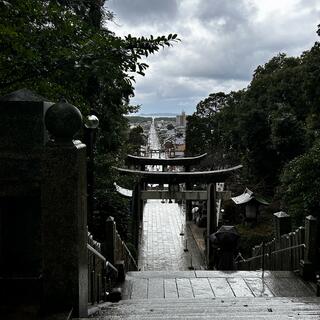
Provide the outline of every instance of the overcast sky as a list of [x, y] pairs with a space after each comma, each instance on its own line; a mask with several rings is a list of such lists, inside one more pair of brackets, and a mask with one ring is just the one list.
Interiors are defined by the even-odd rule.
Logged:
[[183, 109], [188, 114], [193, 113], [198, 102], [207, 97], [210, 93], [222, 91], [227, 92], [247, 87], [257, 66], [265, 63], [271, 58], [280, 52], [295, 56], [299, 55], [305, 50], [309, 49], [318, 38], [316, 34], [317, 26], [320, 22], [320, 1], [314, 0], [107, 0], [106, 5], [115, 15], [115, 23], [109, 23], [108, 27], [118, 35], [132, 34], [138, 36], [160, 35], [172, 33], [177, 33], [181, 41], [147, 59], [149, 66], [145, 77], [136, 77], [135, 96], [130, 103], [142, 105], [140, 113], [164, 113], [169, 112], [180, 113]]

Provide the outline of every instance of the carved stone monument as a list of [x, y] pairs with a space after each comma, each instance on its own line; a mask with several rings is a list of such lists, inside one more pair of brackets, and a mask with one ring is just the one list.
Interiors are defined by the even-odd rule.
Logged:
[[0, 236], [0, 303], [12, 303], [16, 304], [27, 303], [38, 303], [40, 298], [41, 250], [41, 234], [40, 230], [41, 214], [41, 159], [44, 147], [48, 139], [43, 120], [46, 111], [52, 104], [42, 97], [26, 89], [21, 89], [0, 98]]

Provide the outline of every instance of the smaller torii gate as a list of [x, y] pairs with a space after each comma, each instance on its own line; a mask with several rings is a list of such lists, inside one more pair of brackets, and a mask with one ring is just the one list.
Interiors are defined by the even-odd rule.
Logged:
[[[141, 171], [145, 171], [146, 166], [161, 166], [163, 171], [167, 171], [166, 169], [169, 165], [170, 167], [175, 166], [183, 167], [185, 172], [190, 172], [191, 166], [197, 165], [208, 155], [205, 153], [200, 155], [191, 157], [173, 158], [161, 158], [143, 157], [131, 155], [127, 155], [126, 162], [129, 167], [137, 169]], [[191, 208], [191, 199], [186, 199], [186, 213], [189, 221], [192, 219]], [[190, 190], [192, 186], [187, 181], [186, 186], [186, 190]], [[201, 199], [195, 199], [198, 200], [203, 200]], [[166, 197], [162, 198], [163, 199]], [[156, 199], [158, 198], [153, 198]]]
[[[174, 158], [161, 158], [143, 157], [131, 155], [127, 155], [126, 162], [129, 166], [131, 166], [138, 167], [140, 171], [145, 171], [145, 166], [152, 165], [157, 165], [165, 167], [168, 166], [179, 166], [184, 167], [184, 171], [189, 172], [190, 170], [190, 166], [199, 164], [207, 155], [207, 153], [197, 156], [192, 157]], [[161, 170], [164, 171], [166, 170]]]
[[[176, 172], [168, 172], [150, 171], [136, 170], [121, 168], [117, 168], [120, 174], [134, 176], [138, 178], [139, 182], [135, 186], [133, 193], [133, 235], [136, 246], [138, 245], [139, 229], [140, 220], [142, 220], [143, 200], [150, 199], [157, 199], [172, 198], [189, 201], [196, 200], [207, 200], [207, 234], [208, 236], [216, 231], [218, 225], [216, 207], [216, 201], [217, 197], [216, 188], [216, 183], [223, 182], [237, 170], [243, 167], [239, 165], [234, 167], [226, 169], [210, 171]], [[157, 184], [161, 185], [165, 184], [172, 185], [182, 184], [184, 182], [188, 186], [192, 186], [196, 183], [202, 183], [207, 185], [207, 191], [191, 190], [176, 191], [158, 190], [144, 190], [143, 186], [147, 184]], [[160, 159], [144, 158], [147, 162], [143, 163], [141, 157], [134, 157], [141, 161], [140, 166], [140, 170], [144, 165], [162, 165], [162, 163], [174, 163], [179, 159], [181, 164], [187, 158]], [[207, 253], [207, 261], [209, 265], [213, 258], [212, 251], [210, 244], [209, 237], [207, 237], [206, 245]]]

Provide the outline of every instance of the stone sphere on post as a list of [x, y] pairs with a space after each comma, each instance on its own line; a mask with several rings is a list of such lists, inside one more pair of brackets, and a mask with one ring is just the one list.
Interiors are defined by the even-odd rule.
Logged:
[[45, 115], [45, 123], [46, 127], [49, 132], [54, 138], [55, 142], [60, 143], [71, 143], [74, 136], [80, 129], [82, 126], [82, 115], [79, 109], [65, 100], [61, 100], [61, 101], [51, 106], [47, 111]]
[[98, 120], [97, 116], [93, 115], [88, 115], [84, 120], [84, 124], [87, 129], [97, 129], [99, 125], [99, 118]]

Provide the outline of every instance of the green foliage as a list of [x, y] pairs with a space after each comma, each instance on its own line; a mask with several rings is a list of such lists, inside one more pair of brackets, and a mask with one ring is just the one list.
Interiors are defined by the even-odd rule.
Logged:
[[134, 81], [137, 74], [144, 75], [148, 66], [144, 61], [147, 56], [171, 45], [179, 40], [175, 34], [165, 36], [135, 37], [131, 35], [122, 38], [117, 36], [105, 27], [112, 18], [112, 14], [104, 9], [104, 1], [82, 0], [77, 1], [55, 0], [14, 0], [8, 1], [0, 0], [0, 96], [25, 87], [53, 101], [57, 101], [62, 96], [80, 109], [84, 115], [91, 113], [96, 114], [101, 122], [97, 136], [96, 161], [96, 189], [97, 205], [100, 211], [110, 214], [117, 212], [121, 215], [123, 204], [114, 194], [113, 183], [117, 176], [111, 167], [120, 165], [126, 147], [128, 122], [124, 115], [136, 111], [138, 107], [130, 106], [129, 100], [134, 94]]
[[198, 116], [194, 114], [190, 116], [187, 116], [187, 122], [188, 124], [186, 130], [186, 148], [188, 153], [194, 155], [200, 154], [204, 152], [205, 148], [205, 135], [207, 131], [207, 123], [204, 118], [198, 117]]
[[260, 224], [258, 225], [254, 228], [248, 227], [241, 224], [237, 225], [236, 226], [238, 233], [239, 231], [240, 237], [240, 250], [239, 250], [243, 256], [247, 258], [252, 256], [252, 252], [251, 251], [253, 247], [260, 244], [264, 241], [265, 242], [271, 241], [272, 240], [274, 235], [273, 234], [272, 226], [269, 224]]
[[171, 123], [170, 123], [166, 126], [167, 130], [173, 130], [175, 128], [173, 124]]
[[288, 108], [285, 108], [285, 106], [281, 106], [280, 108], [271, 114], [271, 141], [274, 148], [282, 164], [284, 164], [298, 155], [304, 152], [306, 145], [306, 134], [305, 129], [302, 121], [298, 121], [297, 117], [293, 111]]
[[308, 151], [319, 137], [320, 121], [319, 117], [320, 95], [320, 45], [317, 41], [312, 48], [296, 58], [287, 56], [282, 53], [274, 57], [263, 66], [258, 66], [254, 73], [250, 85], [244, 90], [227, 93], [213, 93], [198, 103], [196, 111], [188, 120], [186, 139], [186, 146], [189, 154], [196, 154], [207, 152], [213, 161], [213, 167], [227, 167], [241, 162], [246, 167], [242, 172], [242, 181], [252, 186], [254, 190], [272, 196], [278, 185], [280, 176], [284, 166], [290, 161]]
[[311, 214], [315, 216], [319, 216], [320, 208], [320, 201], [319, 203], [320, 195], [320, 141], [317, 141], [313, 147], [307, 152], [291, 161], [285, 167], [281, 179], [281, 186], [280, 190], [283, 195], [283, 199], [284, 201], [283, 206], [294, 219], [296, 227], [297, 226], [301, 225], [304, 217]]
[[148, 117], [136, 116], [128, 116], [126, 117], [130, 123], [140, 123], [145, 122], [152, 121], [152, 117]]
[[129, 137], [128, 141], [129, 145], [128, 149], [130, 154], [134, 154], [139, 155], [140, 146], [146, 144], [146, 138], [143, 134], [143, 129], [141, 126], [137, 126], [137, 127], [132, 128], [129, 133]]
[[[0, 45], [3, 49], [0, 54], [0, 94], [4, 94], [22, 87], [27, 87], [54, 101], [63, 96], [72, 103], [79, 107], [85, 115], [91, 110], [98, 115], [103, 133], [100, 142], [104, 150], [114, 149], [116, 145], [121, 147], [122, 135], [118, 138], [110, 137], [113, 133], [118, 134], [126, 123], [122, 115], [136, 109], [129, 106], [129, 99], [134, 93], [134, 74], [144, 74], [148, 66], [142, 59], [177, 40], [176, 35], [162, 36], [147, 38], [143, 37], [139, 38], [129, 35], [123, 38], [118, 37], [105, 28], [99, 28], [84, 16], [83, 10], [75, 10], [73, 5], [64, 5], [65, 1], [47, 1], [28, 0], [24, 1], [0, 1], [1, 11], [0, 31], [1, 35]], [[75, 7], [88, 5], [91, 9], [88, 1], [83, 1]]]

